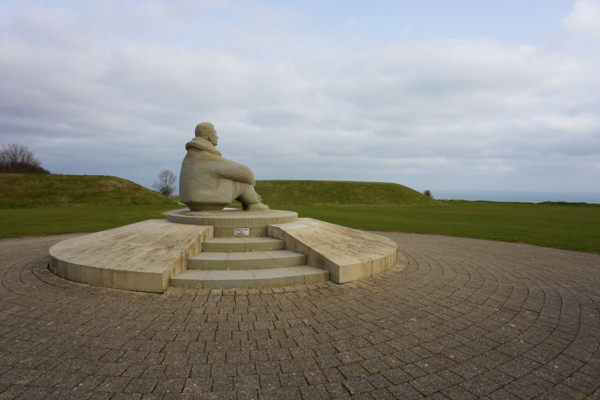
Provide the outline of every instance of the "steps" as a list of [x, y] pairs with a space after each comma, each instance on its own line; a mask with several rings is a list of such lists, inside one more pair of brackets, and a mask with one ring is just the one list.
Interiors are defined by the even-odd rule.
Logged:
[[263, 251], [281, 250], [285, 248], [285, 244], [283, 240], [276, 239], [265, 237], [258, 238], [214, 238], [202, 244], [202, 252], [240, 252]]
[[192, 269], [199, 270], [234, 270], [257, 269], [263, 269], [283, 267], [292, 267], [306, 264], [306, 256], [302, 254], [286, 250], [276, 250], [274, 251], [236, 252], [224, 253], [226, 252], [204, 252], [192, 257], [188, 261], [188, 270]]
[[171, 285], [175, 287], [196, 288], [246, 288], [269, 287], [278, 287], [318, 283], [328, 280], [328, 272], [323, 270], [308, 266], [297, 266], [293, 267], [264, 269], [240, 270], [188, 270], [176, 276], [171, 279]]
[[284, 249], [285, 245], [284, 241], [267, 237], [245, 237], [241, 238], [217, 237], [202, 243], [202, 252], [188, 259], [187, 271], [171, 278], [171, 286], [190, 288], [266, 288], [318, 283], [328, 281], [328, 271], [306, 265], [306, 255]]

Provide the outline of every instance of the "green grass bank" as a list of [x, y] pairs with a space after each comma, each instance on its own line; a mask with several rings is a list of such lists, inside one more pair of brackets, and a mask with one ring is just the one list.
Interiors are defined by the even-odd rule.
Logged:
[[24, 174], [0, 174], [0, 209], [13, 208], [68, 207], [103, 206], [164, 205], [175, 203], [170, 199], [159, 193], [148, 189], [127, 180], [111, 176], [77, 175]]
[[125, 179], [109, 176], [29, 174], [0, 174], [0, 238], [58, 234], [65, 233], [99, 231], [154, 218], [166, 218], [160, 213], [181, 207], [177, 202]]
[[[518, 203], [451, 201], [436, 201], [402, 185], [385, 183], [320, 181], [257, 181], [257, 190], [271, 208], [297, 211], [301, 217], [309, 217], [359, 229], [435, 234], [526, 243], [563, 249], [600, 253], [600, 205], [573, 203]], [[174, 201], [129, 181], [113, 177], [89, 176], [0, 174], [0, 238], [79, 232], [93, 232], [154, 218], [164, 218], [162, 212], [183, 207]]]
[[256, 181], [256, 190], [261, 196], [266, 204], [294, 205], [305, 206], [337, 206], [360, 205], [368, 206], [395, 205], [431, 205], [438, 204], [435, 200], [403, 185], [392, 183], [368, 182], [293, 180], [288, 181]]

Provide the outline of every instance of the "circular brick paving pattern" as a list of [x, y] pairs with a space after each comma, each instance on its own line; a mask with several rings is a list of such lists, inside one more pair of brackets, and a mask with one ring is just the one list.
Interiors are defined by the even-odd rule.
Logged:
[[249, 398], [322, 399], [355, 396], [361, 398], [509, 399], [546, 398], [600, 398], [599, 306], [600, 300], [600, 256], [517, 244], [436, 236], [384, 233], [399, 244], [401, 263], [381, 275], [346, 285], [324, 284], [271, 290], [219, 291], [172, 289], [161, 295], [120, 291], [77, 284], [55, 277], [47, 268], [49, 246], [69, 236], [0, 240], [0, 399], [160, 399]]

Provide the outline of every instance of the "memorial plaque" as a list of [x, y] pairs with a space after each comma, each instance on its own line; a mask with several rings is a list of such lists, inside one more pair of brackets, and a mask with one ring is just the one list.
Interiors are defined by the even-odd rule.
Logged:
[[238, 237], [243, 236], [249, 236], [249, 232], [250, 234], [249, 228], [234, 228], [234, 236]]

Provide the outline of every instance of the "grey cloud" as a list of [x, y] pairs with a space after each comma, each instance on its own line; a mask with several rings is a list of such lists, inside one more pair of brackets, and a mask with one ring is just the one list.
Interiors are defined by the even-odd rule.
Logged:
[[[221, 136], [220, 147], [225, 156], [252, 166], [258, 178], [333, 179], [391, 181], [419, 187], [435, 184], [444, 189], [493, 187], [517, 190], [531, 186], [525, 178], [536, 180], [535, 186], [555, 176], [565, 180], [565, 187], [581, 184], [573, 190], [588, 190], [582, 179], [600, 179], [597, 108], [600, 104], [599, 58], [555, 40], [538, 47], [513, 45], [485, 39], [403, 42], [336, 45], [275, 21], [292, 21], [294, 17], [283, 10], [245, 8], [238, 3], [181, 1], [172, 3], [112, 3], [89, 10], [55, 11], [33, 6], [2, 14], [0, 33], [3, 56], [0, 66], [0, 142], [28, 144], [52, 172], [115, 174], [149, 186], [163, 167], [178, 171], [186, 142], [192, 137], [196, 122], [214, 121]], [[576, 42], [583, 32], [573, 30], [571, 20], [581, 12], [577, 7], [556, 36]], [[238, 26], [207, 18], [219, 12], [246, 22]], [[595, 36], [583, 33], [582, 41], [593, 44]], [[262, 32], [259, 25], [271, 21]]]

